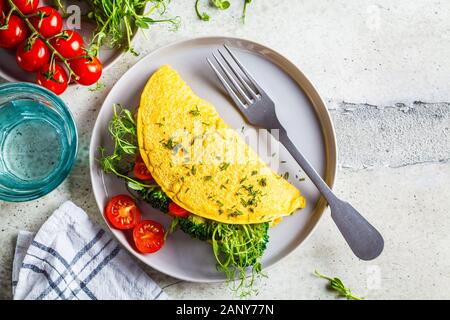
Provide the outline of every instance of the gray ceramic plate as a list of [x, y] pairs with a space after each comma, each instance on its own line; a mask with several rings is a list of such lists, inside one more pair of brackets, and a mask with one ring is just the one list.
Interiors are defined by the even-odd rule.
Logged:
[[[30, 73], [23, 70], [17, 65], [15, 57], [15, 50], [6, 50], [0, 48], [0, 77], [1, 77], [9, 81], [30, 82], [35, 82], [36, 77], [36, 73]], [[104, 71], [114, 64], [124, 52], [119, 49], [112, 49], [102, 48], [100, 52], [100, 61], [102, 62], [103, 70]], [[87, 44], [91, 38], [94, 25], [89, 22], [81, 21], [81, 25], [80, 28], [75, 28], [75, 31], [79, 32], [83, 37]], [[53, 1], [41, 1], [40, 7], [48, 3], [53, 4]], [[67, 27], [65, 19], [64, 22], [63, 29], [73, 29]], [[136, 31], [132, 38], [133, 43], [138, 34]], [[81, 6], [84, 3], [80, 3]]]
[[[141, 92], [148, 79], [158, 67], [167, 63], [176, 69], [198, 95], [213, 103], [220, 114], [231, 127], [238, 129], [248, 126], [224, 93], [213, 73], [206, 63], [206, 57], [223, 44], [229, 45], [275, 101], [279, 118], [296, 144], [330, 185], [333, 184], [336, 167], [336, 144], [332, 124], [325, 105], [308, 79], [290, 62], [272, 49], [247, 40], [219, 37], [209, 37], [189, 40], [171, 45], [153, 52], [142, 59], [125, 74], [115, 85], [105, 100], [96, 122], [90, 146], [90, 163], [93, 191], [101, 212], [110, 197], [122, 193], [127, 193], [124, 183], [113, 176], [104, 174], [95, 159], [99, 157], [98, 146], [112, 147], [107, 127], [112, 115], [112, 105], [118, 102], [134, 111], [138, 105]], [[147, 255], [138, 254], [131, 246], [123, 232], [111, 229], [116, 238], [135, 256], [148, 265], [171, 276], [185, 280], [199, 282], [211, 282], [225, 280], [224, 274], [217, 272], [211, 247], [206, 243], [192, 239], [180, 230], [168, 237], [165, 245], [158, 253]], [[314, 229], [325, 208], [325, 203], [321, 200], [318, 192], [309, 180], [299, 181], [303, 174], [284, 149], [280, 149], [280, 159], [288, 161], [278, 170], [281, 172], [290, 171], [290, 181], [299, 188], [307, 199], [308, 204], [306, 208], [285, 219], [277, 226], [270, 230], [270, 243], [262, 260], [263, 268], [270, 267], [285, 257], [300, 245]], [[152, 219], [160, 222], [167, 227], [170, 220], [164, 215], [144, 203], [139, 203], [145, 218]]]

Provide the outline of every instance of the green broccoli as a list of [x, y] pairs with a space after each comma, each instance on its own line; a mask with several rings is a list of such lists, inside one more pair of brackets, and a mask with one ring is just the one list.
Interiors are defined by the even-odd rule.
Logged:
[[210, 221], [203, 218], [199, 216], [191, 214], [189, 217], [185, 218], [179, 219], [179, 225], [181, 230], [189, 235], [193, 238], [203, 241], [208, 241], [212, 239], [212, 225], [213, 225]]
[[168, 206], [171, 200], [170, 199], [160, 188], [151, 189], [142, 188], [142, 189], [137, 191], [141, 199], [145, 201], [151, 205], [152, 207], [161, 211], [164, 213], [168, 213]]

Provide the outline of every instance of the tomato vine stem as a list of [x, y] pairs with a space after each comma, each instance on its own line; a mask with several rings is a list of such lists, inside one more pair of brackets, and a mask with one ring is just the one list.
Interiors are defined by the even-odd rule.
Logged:
[[11, 11], [9, 15], [11, 15], [12, 11], [14, 11], [19, 15], [29, 28], [32, 32], [32, 33], [37, 35], [47, 46], [52, 52], [52, 57], [56, 56], [57, 57], [59, 58], [68, 70], [69, 72], [69, 83], [72, 76], [74, 76], [75, 80], [79, 80], [79, 77], [71, 68], [66, 58], [63, 57], [51, 44], [48, 39], [42, 36], [29, 20], [27, 16], [22, 13], [14, 3], [12, 0], [8, 0], [8, 2], [11, 8]]

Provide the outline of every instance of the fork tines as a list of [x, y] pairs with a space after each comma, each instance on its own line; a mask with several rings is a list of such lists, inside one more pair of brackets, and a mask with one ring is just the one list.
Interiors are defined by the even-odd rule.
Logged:
[[[212, 63], [211, 59], [207, 58], [209, 64], [235, 103], [241, 108], [246, 108], [252, 105], [256, 100], [260, 99], [262, 90], [261, 89], [256, 82], [253, 77], [226, 45], [223, 45], [227, 52], [224, 54], [219, 48], [218, 52], [220, 57], [213, 53], [212, 55], [216, 63]], [[227, 58], [227, 55], [232, 58]]]

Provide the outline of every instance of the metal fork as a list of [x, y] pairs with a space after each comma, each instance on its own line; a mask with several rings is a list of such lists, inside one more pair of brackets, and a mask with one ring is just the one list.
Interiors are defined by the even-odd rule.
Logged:
[[350, 204], [338, 198], [290, 139], [286, 131], [277, 117], [274, 103], [249, 72], [225, 44], [225, 54], [218, 50], [219, 57], [213, 53], [215, 63], [207, 57], [207, 61], [237, 107], [250, 124], [267, 129], [269, 132], [275, 129], [279, 131], [279, 140], [299, 164], [327, 201], [330, 207], [332, 218], [355, 255], [363, 260], [372, 260], [381, 254], [384, 246], [384, 241], [380, 233]]

